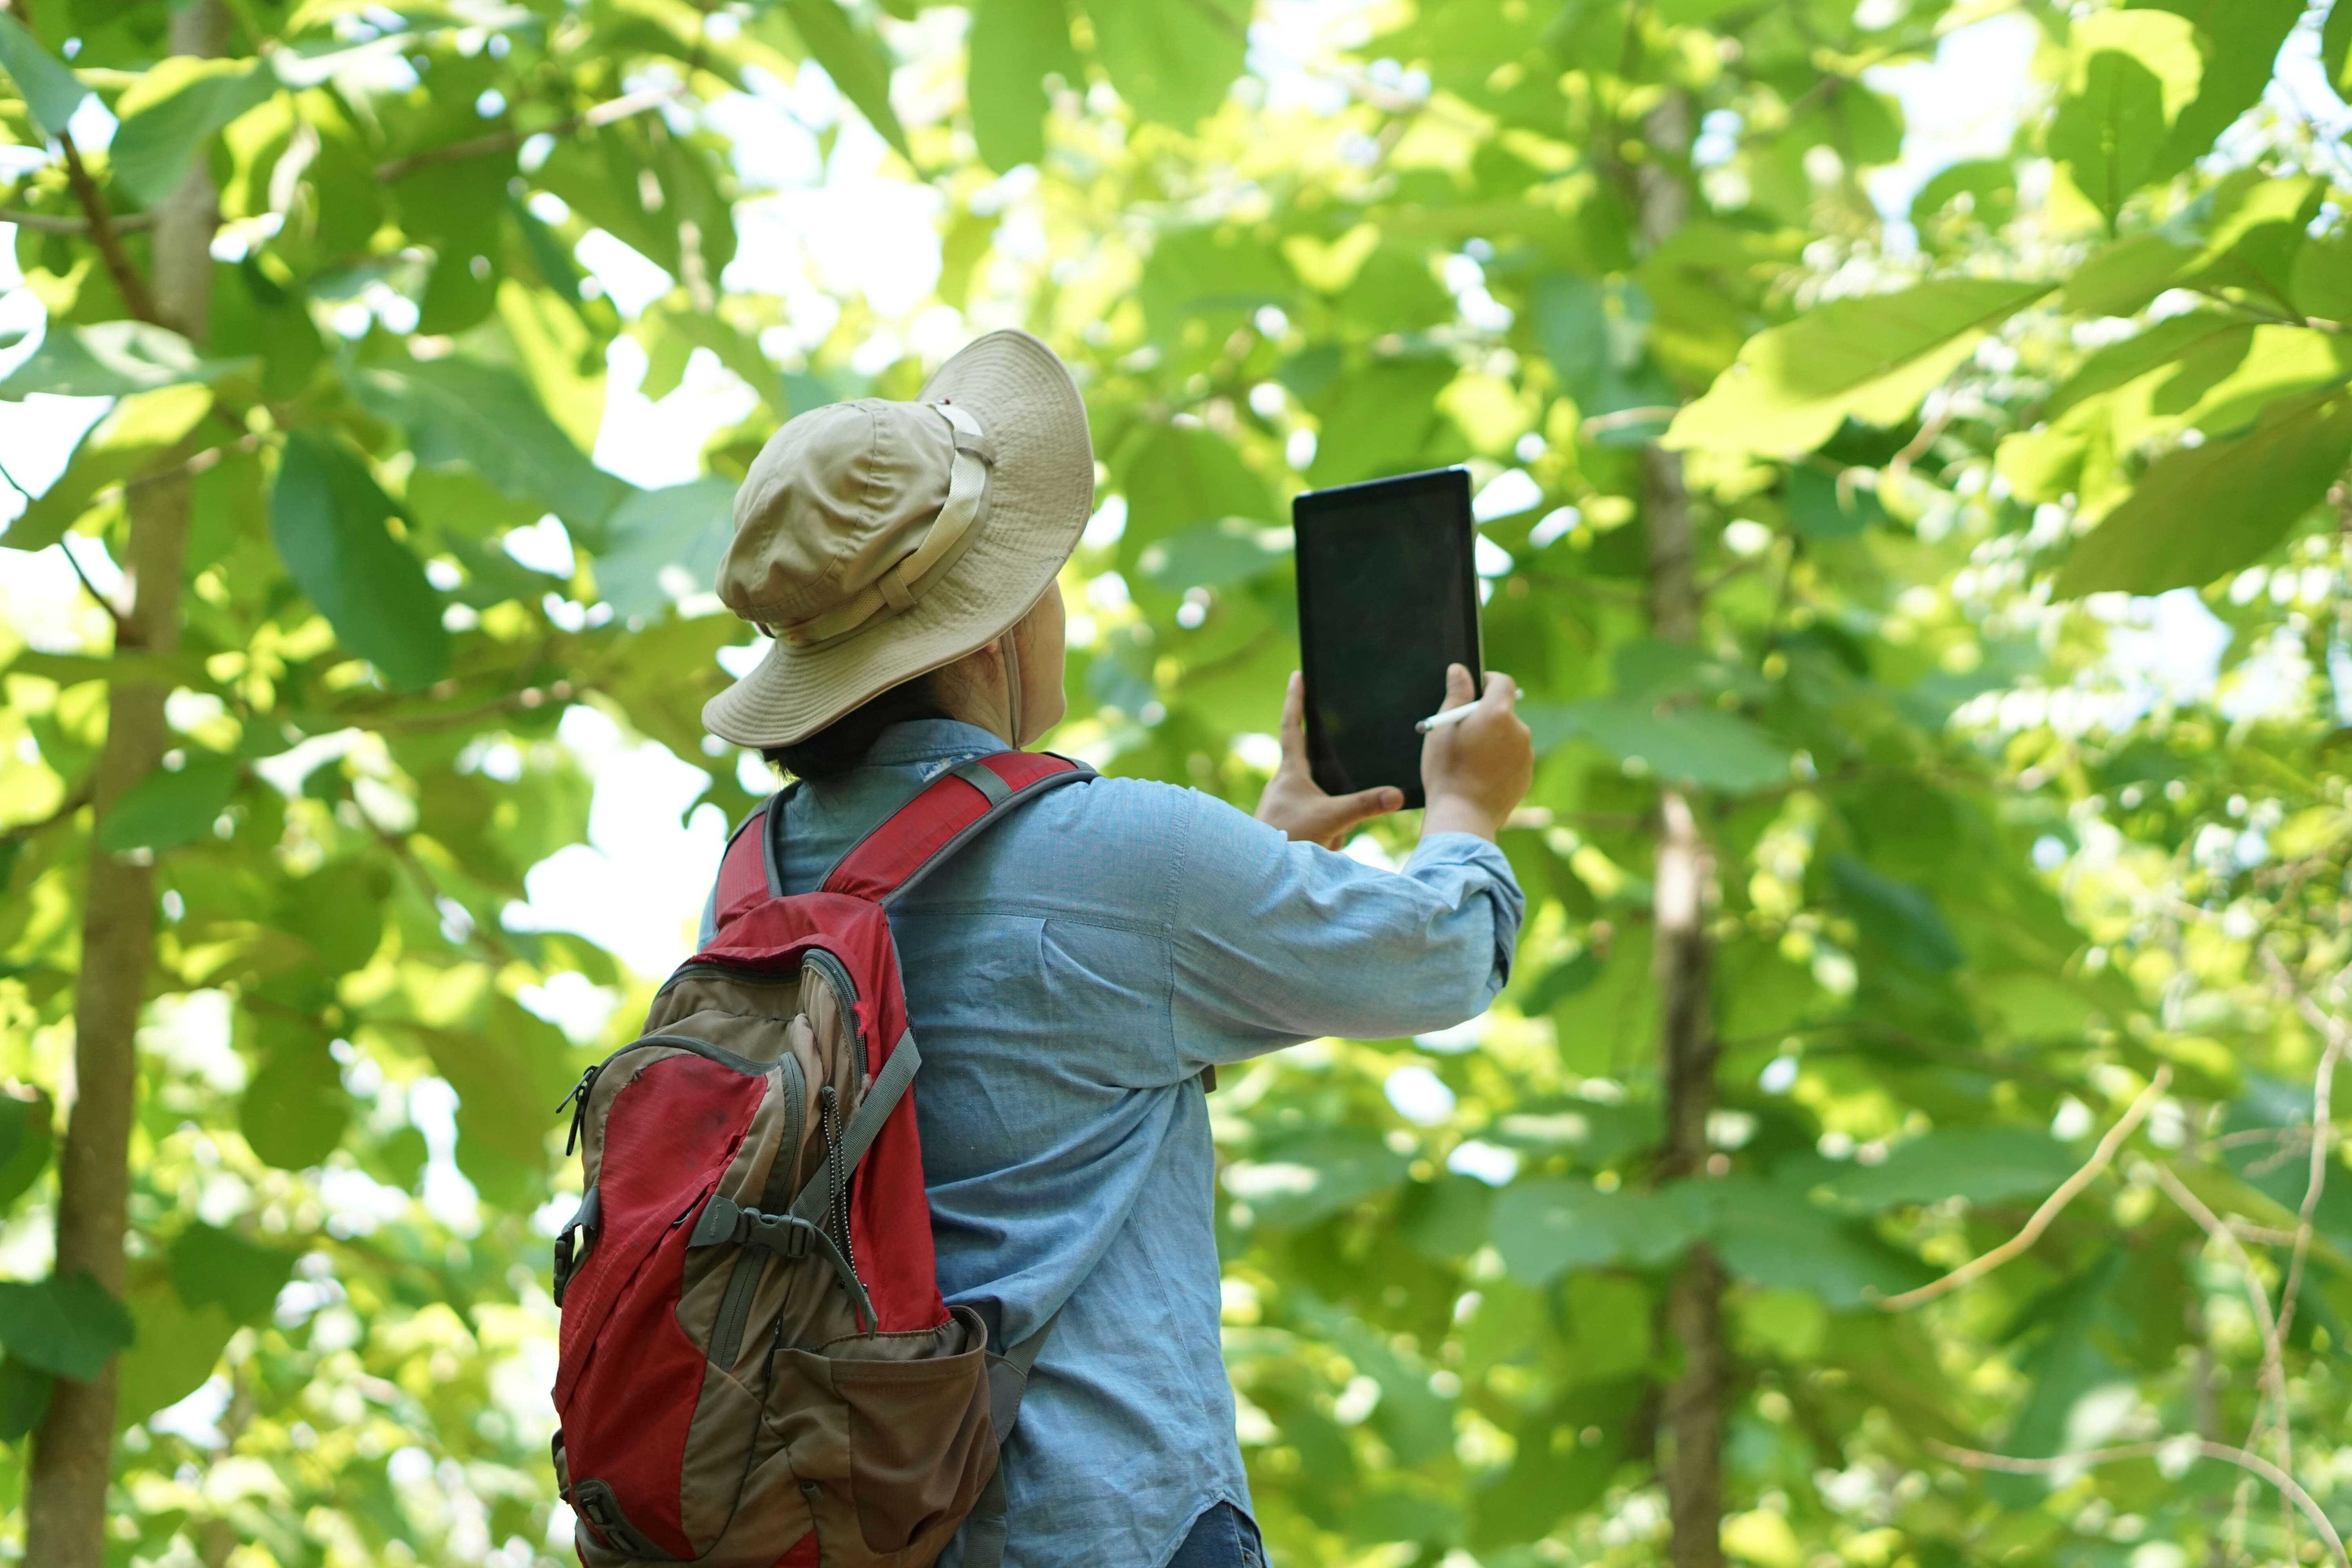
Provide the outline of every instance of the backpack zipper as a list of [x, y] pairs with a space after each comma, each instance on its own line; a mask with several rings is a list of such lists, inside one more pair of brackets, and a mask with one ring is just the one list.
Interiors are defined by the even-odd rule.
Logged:
[[[842, 961], [827, 949], [813, 946], [803, 952], [802, 963], [818, 969], [834, 987], [846, 1022], [861, 1081], [868, 1069], [866, 1044], [855, 1012], [859, 994], [854, 979]], [[703, 977], [718, 977], [745, 984], [762, 984], [751, 978], [744, 968], [717, 961], [691, 961], [677, 968], [657, 991], [656, 1000], [683, 980]]]
[[570, 1107], [572, 1115], [565, 1150], [567, 1157], [574, 1152], [597, 1079], [619, 1058], [632, 1051], [659, 1045], [681, 1048], [749, 1076], [764, 1077], [775, 1064], [759, 1062], [689, 1037], [665, 1034], [642, 1037], [588, 1068], [556, 1108], [558, 1114]]

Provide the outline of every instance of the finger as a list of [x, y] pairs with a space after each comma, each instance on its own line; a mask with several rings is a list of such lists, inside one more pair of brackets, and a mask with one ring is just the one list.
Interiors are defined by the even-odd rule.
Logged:
[[1448, 709], [1467, 704], [1476, 700], [1477, 693], [1471, 674], [1465, 666], [1457, 663], [1449, 665], [1446, 673], [1446, 695], [1444, 707]]
[[1304, 705], [1304, 683], [1301, 672], [1293, 671], [1289, 677], [1281, 719], [1280, 742], [1284, 765], [1305, 766]]
[[1381, 786], [1335, 797], [1331, 801], [1335, 821], [1339, 830], [1350, 829], [1365, 821], [1400, 810], [1405, 802], [1402, 791], [1394, 787]]
[[1486, 706], [1507, 711], [1511, 710], [1518, 694], [1516, 681], [1508, 675], [1496, 671], [1488, 671], [1486, 678], [1486, 689], [1481, 700]]

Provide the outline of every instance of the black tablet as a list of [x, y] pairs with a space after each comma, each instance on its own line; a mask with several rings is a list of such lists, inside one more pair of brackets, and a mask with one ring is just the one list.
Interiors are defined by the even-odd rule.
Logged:
[[1477, 586], [1468, 474], [1458, 467], [1303, 493], [1292, 506], [1309, 759], [1317, 784], [1334, 795], [1387, 784], [1403, 789], [1409, 809], [1424, 805], [1419, 765], [1423, 739], [1414, 723], [1444, 707], [1446, 667], [1460, 662], [1481, 679]]

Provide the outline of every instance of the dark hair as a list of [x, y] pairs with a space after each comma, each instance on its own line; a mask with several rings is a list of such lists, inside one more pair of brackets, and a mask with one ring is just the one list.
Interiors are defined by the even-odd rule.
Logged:
[[781, 772], [803, 780], [820, 781], [835, 777], [859, 766], [883, 731], [891, 725], [908, 721], [948, 717], [938, 702], [933, 675], [926, 674], [883, 691], [805, 739], [789, 745], [762, 748], [761, 756]]

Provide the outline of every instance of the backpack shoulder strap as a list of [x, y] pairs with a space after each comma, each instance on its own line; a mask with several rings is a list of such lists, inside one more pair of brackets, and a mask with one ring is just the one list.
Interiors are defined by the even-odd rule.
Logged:
[[886, 906], [903, 895], [969, 841], [1005, 815], [1054, 788], [1095, 778], [1092, 768], [1055, 754], [1010, 751], [964, 763], [943, 774], [850, 849], [824, 879], [823, 891], [862, 898]]
[[709, 946], [720, 926], [754, 904], [782, 894], [779, 834], [774, 829], [781, 826], [784, 805], [798, 787], [797, 781], [759, 805], [730, 836], [704, 913], [698, 948]]

